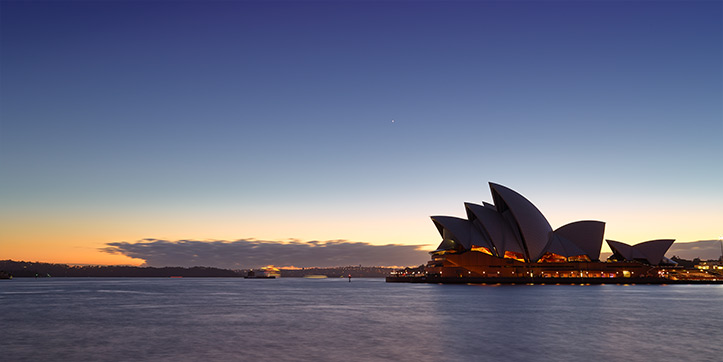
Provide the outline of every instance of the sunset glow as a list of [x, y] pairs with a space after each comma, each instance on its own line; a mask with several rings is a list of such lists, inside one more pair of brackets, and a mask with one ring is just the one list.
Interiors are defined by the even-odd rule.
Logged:
[[660, 238], [688, 241], [713, 240], [723, 232], [723, 144], [719, 141], [723, 133], [723, 40], [720, 2], [249, 2], [69, 1], [37, 2], [3, 1], [1, 15], [0, 119], [0, 259], [82, 264], [141, 264], [145, 261], [103, 251], [111, 243], [134, 243], [145, 239], [211, 241], [260, 240], [343, 241], [373, 245], [417, 245], [430, 251], [441, 241], [429, 215], [465, 215], [460, 203], [492, 201], [486, 183], [492, 181], [520, 190], [558, 227], [572, 220], [605, 220], [607, 238], [633, 243]]

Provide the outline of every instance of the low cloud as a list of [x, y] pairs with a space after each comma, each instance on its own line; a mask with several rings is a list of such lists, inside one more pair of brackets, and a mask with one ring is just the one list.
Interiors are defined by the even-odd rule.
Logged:
[[375, 245], [364, 242], [353, 242], [345, 240], [317, 241], [271, 241], [253, 240], [215, 241], [182, 240], [174, 241], [151, 239], [145, 239], [134, 242], [120, 242], [106, 243], [107, 247], [100, 249], [104, 252], [123, 255], [144, 260], [146, 266], [204, 266], [234, 269], [257, 268], [268, 265], [274, 265], [282, 267], [329, 267], [353, 265], [376, 266], [410, 266], [424, 264], [429, 258], [428, 252], [422, 249], [426, 245], [401, 245], [397, 244]]

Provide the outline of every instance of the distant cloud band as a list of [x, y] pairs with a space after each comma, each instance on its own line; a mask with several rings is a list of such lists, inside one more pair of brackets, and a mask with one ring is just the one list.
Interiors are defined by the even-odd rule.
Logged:
[[283, 242], [279, 241], [246, 240], [242, 239], [233, 241], [209, 241], [183, 240], [173, 241], [154, 239], [145, 239], [135, 242], [110, 242], [102, 251], [145, 260], [145, 266], [208, 266], [234, 269], [255, 268], [267, 265], [305, 267], [327, 267], [353, 265], [376, 266], [407, 266], [423, 264], [428, 257], [428, 253], [421, 249], [424, 245], [401, 245], [397, 244], [375, 245], [364, 242], [353, 242], [345, 240], [315, 241], [306, 242], [295, 240]]

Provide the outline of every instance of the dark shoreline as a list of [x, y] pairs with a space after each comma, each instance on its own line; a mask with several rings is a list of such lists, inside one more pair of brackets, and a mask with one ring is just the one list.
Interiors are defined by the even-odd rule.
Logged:
[[[127, 266], [74, 266], [62, 264], [5, 260], [0, 260], [0, 271], [5, 273], [15, 278], [73, 277], [146, 277], [159, 278], [182, 277], [186, 278], [207, 277], [217, 277], [240, 278], [246, 277], [251, 269], [240, 269], [236, 270], [208, 267], [149, 267]], [[280, 269], [280, 277], [303, 277], [307, 275], [322, 275], [331, 278], [352, 276], [353, 278], [368, 277], [382, 278], [388, 276], [394, 268], [372, 266], [368, 267], [362, 266], [343, 266], [341, 267], [291, 269]]]

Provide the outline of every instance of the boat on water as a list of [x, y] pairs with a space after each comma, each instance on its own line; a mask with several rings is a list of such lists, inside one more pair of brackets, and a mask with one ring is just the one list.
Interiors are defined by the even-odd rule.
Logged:
[[6, 272], [2, 271], [0, 271], [0, 279], [12, 279], [13, 277], [12, 275]]
[[246, 279], [274, 279], [277, 277], [274, 275], [268, 275], [262, 272], [257, 272], [252, 270], [248, 272], [246, 276], [243, 277]]
[[273, 266], [267, 266], [257, 270], [250, 270], [244, 278], [247, 279], [274, 279], [280, 276], [280, 269]]

